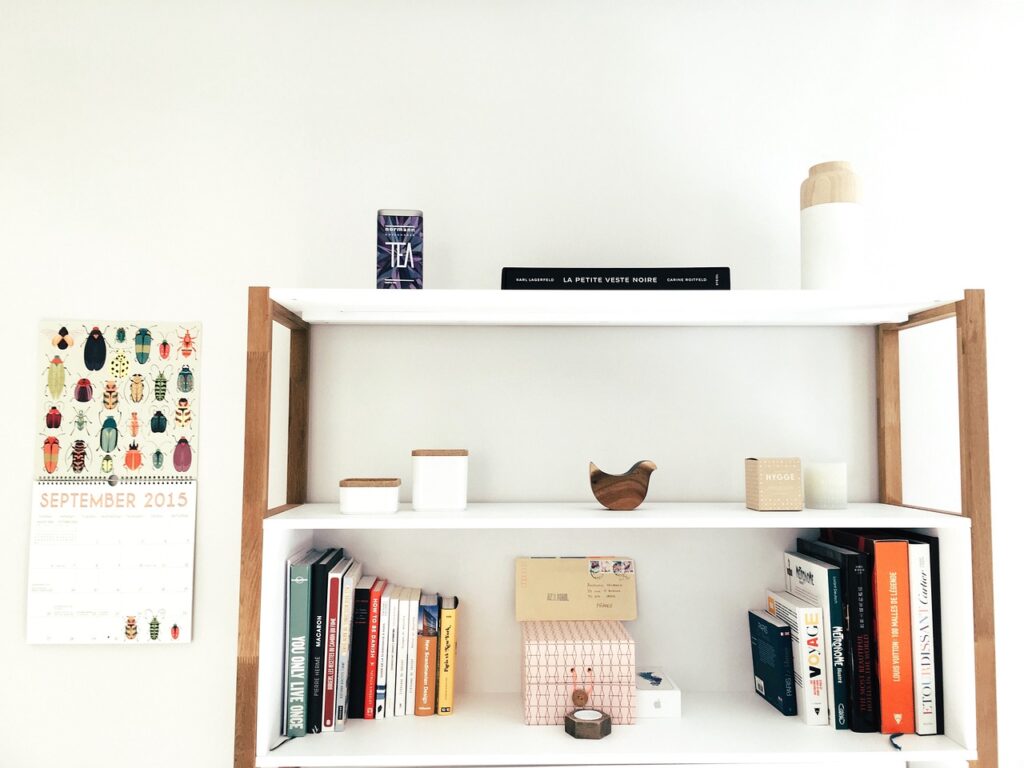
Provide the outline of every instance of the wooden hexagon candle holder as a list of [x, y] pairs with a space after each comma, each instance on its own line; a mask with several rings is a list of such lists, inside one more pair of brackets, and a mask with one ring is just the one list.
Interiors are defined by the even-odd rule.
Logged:
[[603, 738], [611, 733], [612, 724], [610, 715], [599, 710], [593, 709], [577, 709], [565, 716], [565, 731], [574, 738], [581, 739], [595, 740]]

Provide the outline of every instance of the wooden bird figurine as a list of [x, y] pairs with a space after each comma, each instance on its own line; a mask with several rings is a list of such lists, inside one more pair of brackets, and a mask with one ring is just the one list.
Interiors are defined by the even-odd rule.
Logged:
[[591, 488], [596, 499], [605, 507], [612, 510], [633, 510], [643, 502], [647, 494], [651, 474], [657, 467], [653, 461], [644, 460], [636, 463], [626, 473], [619, 475], [608, 474], [602, 471], [591, 461], [589, 467]]

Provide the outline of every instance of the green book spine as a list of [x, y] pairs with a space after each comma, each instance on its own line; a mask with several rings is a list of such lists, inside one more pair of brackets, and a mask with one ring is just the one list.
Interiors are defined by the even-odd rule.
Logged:
[[289, 578], [288, 658], [287, 695], [287, 728], [286, 735], [290, 737], [303, 736], [306, 732], [308, 710], [307, 693], [307, 684], [309, 653], [308, 642], [310, 603], [310, 586], [311, 564], [306, 561], [290, 565]]

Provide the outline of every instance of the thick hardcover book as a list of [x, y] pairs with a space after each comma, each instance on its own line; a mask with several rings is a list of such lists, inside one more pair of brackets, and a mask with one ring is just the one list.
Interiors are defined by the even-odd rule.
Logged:
[[730, 267], [653, 267], [647, 268], [625, 267], [620, 268], [578, 267], [503, 267], [501, 289], [507, 290], [730, 290]]
[[390, 609], [391, 599], [395, 592], [397, 586], [389, 582], [382, 592], [379, 609], [380, 614], [377, 649], [377, 673], [375, 691], [374, 716], [377, 720], [386, 717], [387, 671], [388, 660], [390, 656], [390, 620], [391, 616]]
[[409, 631], [411, 624], [409, 610], [413, 592], [412, 588], [403, 588], [400, 594], [398, 620], [398, 630], [396, 648], [396, 671], [394, 703], [393, 715], [398, 717], [406, 715], [407, 672], [409, 655]]
[[380, 624], [380, 608], [382, 595], [387, 586], [387, 580], [379, 577], [370, 592], [369, 601], [369, 615], [368, 634], [366, 650], [366, 680], [364, 696], [364, 719], [375, 719], [376, 707], [377, 678], [379, 658]]
[[355, 588], [353, 608], [353, 622], [350, 661], [351, 666], [348, 701], [348, 718], [365, 718], [365, 702], [367, 687], [367, 657], [369, 638], [370, 593], [377, 580], [374, 576], [367, 575], [361, 577]]
[[791, 628], [798, 715], [809, 725], [828, 725], [828, 692], [825, 669], [825, 649], [827, 642], [821, 607], [783, 591], [767, 590], [767, 612], [787, 623]]
[[830, 719], [837, 731], [850, 729], [848, 717], [849, 697], [847, 674], [843, 602], [839, 567], [799, 553], [788, 552], [783, 556], [787, 591], [821, 607], [829, 641], [826, 646], [826, 680], [830, 695], [829, 701]]
[[352, 563], [352, 558], [343, 558], [333, 567], [328, 575], [326, 637], [324, 659], [323, 707], [322, 730], [333, 729], [336, 710], [339, 626], [340, 619], [343, 578]]
[[458, 597], [442, 597], [440, 607], [440, 625], [438, 641], [437, 702], [437, 715], [451, 715], [454, 710], [454, 695], [457, 642], [457, 619]]
[[[397, 667], [399, 624], [399, 608], [404, 587], [395, 586], [391, 593], [388, 603], [389, 618], [388, 623], [388, 652], [386, 668], [386, 685], [384, 709], [387, 717], [395, 717], [395, 706], [397, 682]], [[382, 603], [382, 613], [384, 607]]]
[[877, 732], [879, 728], [879, 710], [874, 623], [873, 577], [868, 555], [826, 542], [800, 538], [796, 541], [799, 552], [839, 566], [841, 583], [844, 594], [844, 624], [847, 647], [846, 660], [849, 667], [850, 708], [848, 712], [851, 730], [858, 732]]
[[307, 733], [319, 733], [322, 729], [324, 699], [323, 692], [325, 677], [325, 662], [327, 643], [327, 615], [328, 577], [330, 572], [344, 556], [342, 549], [330, 549], [311, 569], [310, 594], [308, 702]]
[[437, 594], [425, 594], [420, 598], [417, 634], [415, 715], [420, 716], [434, 715], [436, 706], [437, 659], [439, 622], [439, 603]]
[[418, 588], [413, 588], [410, 594], [409, 613], [409, 623], [407, 657], [406, 702], [405, 711], [406, 715], [413, 715], [415, 706], [418, 634], [419, 620], [419, 605], [422, 591]]
[[908, 546], [906, 539], [895, 539], [890, 535], [822, 528], [822, 539], [871, 555], [872, 560], [877, 641], [877, 660], [879, 680], [880, 728], [882, 733], [915, 733], [914, 717], [915, 701], [914, 697]]
[[748, 611], [755, 691], [784, 715], [797, 716], [797, 707], [793, 666], [792, 634], [789, 625], [765, 611]]
[[336, 708], [334, 728], [337, 732], [343, 730], [349, 715], [348, 699], [352, 669], [352, 643], [355, 588], [362, 577], [362, 564], [354, 561], [343, 577], [338, 643]]
[[310, 603], [310, 577], [312, 565], [324, 555], [323, 550], [310, 550], [306, 555], [295, 561], [289, 561], [287, 602], [288, 621], [286, 687], [286, 718], [284, 735], [290, 737], [305, 736], [308, 711], [307, 689], [308, 675], [308, 642]]

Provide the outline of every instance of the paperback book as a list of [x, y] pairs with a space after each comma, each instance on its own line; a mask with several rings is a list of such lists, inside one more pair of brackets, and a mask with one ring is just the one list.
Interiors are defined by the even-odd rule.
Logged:
[[324, 555], [323, 550], [310, 550], [305, 555], [288, 560], [288, 587], [286, 591], [287, 637], [284, 735], [290, 737], [303, 736], [306, 732], [308, 703], [307, 696], [308, 666], [309, 655], [308, 642], [310, 603], [310, 578], [312, 565]]
[[352, 656], [355, 590], [362, 577], [362, 564], [355, 560], [343, 576], [339, 626], [337, 672], [337, 690], [335, 698], [335, 709], [334, 730], [339, 731], [344, 730], [349, 714], [349, 693], [352, 674]]
[[797, 716], [797, 706], [793, 668], [792, 632], [788, 624], [765, 611], [748, 611], [755, 691], [784, 715]]
[[338, 668], [341, 607], [344, 575], [352, 564], [352, 559], [347, 557], [340, 560], [331, 570], [328, 576], [326, 633], [324, 660], [323, 705], [322, 730], [333, 729], [336, 710], [337, 680]]
[[427, 716], [435, 714], [436, 698], [439, 616], [439, 602], [437, 594], [425, 594], [420, 598], [416, 653], [416, 682], [414, 715]]
[[728, 290], [730, 286], [730, 267], [651, 267], [647, 268], [627, 267], [616, 268], [594, 267], [503, 267], [501, 286], [504, 290]]
[[328, 549], [320, 560], [312, 565], [310, 577], [309, 658], [307, 733], [320, 733], [322, 728], [324, 701], [325, 663], [327, 643], [327, 626], [328, 580], [330, 571], [343, 559], [343, 549]]
[[807, 725], [828, 725], [828, 693], [825, 670], [825, 631], [821, 608], [805, 600], [783, 591], [767, 590], [767, 612], [790, 626], [798, 714]]
[[454, 710], [455, 672], [457, 647], [457, 617], [458, 597], [442, 597], [440, 604], [440, 623], [438, 643], [437, 704], [437, 715], [451, 715]]

